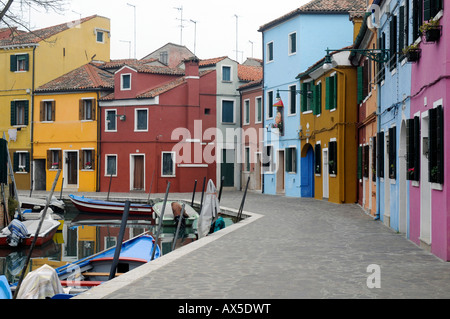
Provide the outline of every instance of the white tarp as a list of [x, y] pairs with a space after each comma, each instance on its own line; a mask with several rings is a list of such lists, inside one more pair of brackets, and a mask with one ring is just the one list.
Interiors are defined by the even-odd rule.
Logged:
[[202, 208], [198, 221], [198, 234], [199, 238], [205, 237], [209, 233], [212, 222], [216, 220], [219, 212], [220, 212], [220, 206], [217, 191], [215, 186], [212, 180], [209, 179], [206, 192], [203, 203]]
[[57, 294], [61, 294], [64, 293], [62, 286], [55, 269], [47, 265], [45, 265], [34, 271], [29, 273], [24, 279], [22, 283], [18, 294], [16, 299], [44, 299], [48, 297], [50, 298]]

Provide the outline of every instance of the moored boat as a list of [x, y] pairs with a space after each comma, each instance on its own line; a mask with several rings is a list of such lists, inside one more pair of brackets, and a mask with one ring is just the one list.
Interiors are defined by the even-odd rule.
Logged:
[[[171, 205], [173, 201], [167, 201], [164, 212], [163, 221], [163, 226], [177, 226], [172, 209]], [[194, 226], [199, 217], [199, 215], [196, 210], [189, 205], [190, 204], [185, 204], [185, 212], [190, 217], [184, 218], [185, 226], [189, 227]], [[158, 217], [162, 215], [163, 202], [159, 201], [153, 205], [153, 209]]]
[[[107, 201], [89, 198], [85, 198], [84, 196], [77, 196], [72, 194], [68, 196], [72, 202], [77, 209], [82, 212], [93, 213], [123, 214], [125, 203], [123, 202], [119, 202]], [[154, 212], [153, 205], [147, 204], [131, 203], [129, 214], [151, 214]]]
[[[63, 286], [88, 287], [96, 286], [108, 280], [112, 264], [113, 264], [115, 251], [117, 246], [116, 246], [96, 254], [55, 269]], [[123, 243], [118, 261], [116, 275], [121, 275], [151, 261], [153, 247], [155, 247], [155, 252], [154, 259], [161, 257], [161, 251], [159, 246], [155, 244], [155, 240], [151, 235], [143, 234], [129, 240]]]
[[[27, 220], [20, 222], [13, 220], [10, 225], [4, 228], [0, 231], [0, 246], [31, 246], [32, 243], [36, 235], [36, 232], [40, 222], [40, 220]], [[60, 226], [60, 222], [56, 220], [50, 218], [46, 218], [43, 222], [35, 244], [36, 246], [40, 246], [46, 243], [51, 240]], [[11, 230], [15, 228], [17, 223], [20, 229], [22, 234], [20, 242], [11, 242], [12, 232]]]

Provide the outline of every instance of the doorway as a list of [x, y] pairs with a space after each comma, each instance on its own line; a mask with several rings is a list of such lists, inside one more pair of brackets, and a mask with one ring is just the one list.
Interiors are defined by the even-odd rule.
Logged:
[[313, 148], [311, 144], [307, 144], [302, 148], [301, 167], [301, 197], [307, 197], [314, 198], [314, 181], [315, 177], [314, 172], [315, 172], [314, 167], [314, 152]]
[[400, 136], [400, 143], [398, 161], [399, 159], [399, 170], [398, 174], [399, 178], [399, 232], [405, 234], [406, 234], [407, 230], [407, 182], [406, 175], [407, 171], [406, 164], [406, 126], [405, 121], [402, 121]]
[[276, 192], [279, 193], [284, 193], [285, 191], [285, 163], [284, 150], [279, 150], [278, 153], [277, 165], [276, 182]]
[[36, 159], [34, 162], [34, 190], [46, 190], [46, 160], [44, 159]]
[[221, 173], [221, 177], [224, 177], [223, 187], [234, 187], [234, 149], [222, 149], [222, 154]]
[[65, 162], [64, 169], [64, 178], [66, 182], [65, 186], [70, 187], [77, 187], [78, 185], [78, 151], [65, 151], [64, 162]]
[[328, 148], [322, 150], [323, 156], [322, 172], [323, 194], [322, 198], [328, 200], [329, 198], [329, 179], [328, 160]]
[[131, 190], [135, 190], [139, 191], [145, 189], [145, 159], [144, 155], [131, 155], [131, 178], [132, 176]]
[[429, 121], [428, 112], [422, 113], [421, 126], [420, 133], [421, 131], [421, 142], [420, 179], [420, 240], [426, 244], [431, 246], [431, 185], [429, 181], [428, 174], [429, 167], [428, 156], [429, 149], [428, 145], [429, 137]]
[[262, 176], [261, 167], [261, 153], [256, 153], [256, 161], [254, 170], [254, 174], [256, 182], [255, 187], [256, 190], [261, 190], [261, 174]]

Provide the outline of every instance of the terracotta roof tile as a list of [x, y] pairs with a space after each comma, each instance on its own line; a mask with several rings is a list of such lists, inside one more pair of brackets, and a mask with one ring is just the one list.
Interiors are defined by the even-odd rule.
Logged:
[[238, 76], [241, 81], [253, 81], [262, 79], [263, 75], [262, 67], [245, 65], [238, 65]]
[[0, 40], [0, 47], [6, 46], [26, 44], [31, 44], [38, 43], [72, 27], [78, 24], [83, 23], [97, 17], [97, 15], [93, 15], [82, 19], [53, 26], [37, 30], [30, 32], [22, 33], [18, 35], [11, 36]]
[[36, 92], [46, 92], [83, 90], [94, 89], [114, 89], [114, 75], [97, 67], [93, 64], [86, 64], [41, 86], [36, 89]]
[[261, 26], [258, 31], [262, 32], [263, 31], [269, 28], [277, 25], [291, 18], [300, 14], [315, 13], [351, 13], [358, 12], [366, 10], [366, 0], [313, 0], [308, 3], [282, 16], [281, 17]]
[[200, 67], [212, 66], [223, 60], [227, 58], [227, 56], [223, 56], [221, 57], [214, 58], [201, 60], [200, 59], [199, 66]]

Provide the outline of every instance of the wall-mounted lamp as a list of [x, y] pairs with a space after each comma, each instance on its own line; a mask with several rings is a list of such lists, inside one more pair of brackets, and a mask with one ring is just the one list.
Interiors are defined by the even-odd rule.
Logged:
[[327, 70], [332, 68], [332, 60], [330, 52], [339, 52], [348, 51], [354, 53], [360, 54], [367, 57], [370, 60], [374, 61], [378, 63], [384, 63], [388, 62], [390, 58], [388, 49], [340, 49], [336, 50], [327, 48], [326, 51], [327, 53], [324, 60], [323, 69]]

